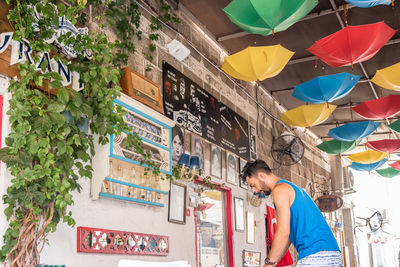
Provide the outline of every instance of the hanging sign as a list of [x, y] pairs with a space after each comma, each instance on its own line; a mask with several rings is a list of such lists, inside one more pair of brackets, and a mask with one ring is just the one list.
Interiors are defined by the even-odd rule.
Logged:
[[341, 197], [336, 195], [324, 195], [319, 197], [315, 200], [315, 202], [316, 204], [322, 212], [332, 212], [342, 207], [343, 203], [343, 201]]

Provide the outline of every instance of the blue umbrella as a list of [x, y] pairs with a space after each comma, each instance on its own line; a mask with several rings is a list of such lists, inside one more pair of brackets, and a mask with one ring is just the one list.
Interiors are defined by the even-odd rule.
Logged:
[[369, 164], [359, 164], [361, 163], [351, 162], [353, 163], [349, 166], [352, 168], [359, 171], [366, 171], [370, 172], [379, 168], [387, 162], [387, 158], [386, 158], [377, 162]]
[[326, 102], [331, 102], [338, 99], [342, 98], [350, 92], [361, 77], [361, 76], [348, 73], [333, 74], [335, 75], [320, 76], [313, 79], [302, 84], [298, 85], [294, 87], [293, 96], [298, 99], [307, 102], [319, 104]]
[[388, 5], [392, 4], [393, 5], [394, 0], [346, 0], [346, 2], [352, 5], [362, 8], [367, 8], [372, 7], [378, 5]]
[[332, 129], [329, 131], [328, 135], [336, 140], [348, 142], [353, 141], [364, 138], [370, 135], [380, 126], [381, 122], [367, 121], [362, 121], [364, 122], [348, 123], [343, 125]]

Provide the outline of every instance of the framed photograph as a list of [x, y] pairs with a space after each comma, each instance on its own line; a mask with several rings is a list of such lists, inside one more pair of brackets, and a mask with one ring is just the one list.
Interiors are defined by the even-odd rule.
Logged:
[[261, 256], [261, 252], [252, 251], [248, 250], [243, 250], [243, 266], [246, 267], [260, 267]]
[[250, 244], [254, 244], [255, 242], [255, 224], [254, 213], [246, 211], [246, 242]]
[[246, 190], [248, 189], [248, 185], [247, 182], [243, 182], [241, 178], [241, 176], [243, 169], [247, 162], [247, 161], [241, 158], [239, 160], [239, 181], [240, 187], [246, 189]]
[[245, 228], [244, 213], [244, 201], [242, 198], [234, 197], [234, 203], [235, 221], [235, 230], [239, 232], [244, 232]]
[[211, 160], [210, 158], [211, 166], [211, 175], [217, 178], [221, 179], [222, 173], [222, 152], [221, 148], [212, 144], [211, 147]]
[[137, 72], [128, 67], [123, 68], [124, 73], [120, 80], [122, 92], [146, 105], [163, 114], [164, 112], [162, 103], [161, 90], [159, 86], [154, 82]]
[[177, 125], [172, 128], [172, 153], [172, 159], [174, 162], [178, 162], [180, 158], [180, 157], [184, 152], [185, 148], [185, 145], [184, 130]]
[[257, 151], [256, 147], [257, 147], [256, 139], [257, 137], [256, 128], [251, 125], [249, 125], [250, 132], [249, 136], [249, 140], [250, 156], [250, 160], [256, 160], [257, 158]]
[[171, 183], [170, 187], [169, 200], [168, 217], [168, 221], [171, 222], [181, 224], [185, 224], [186, 220], [186, 214], [185, 216], [186, 208], [186, 186], [178, 183], [172, 182]]
[[228, 182], [235, 185], [238, 183], [236, 183], [237, 171], [237, 161], [236, 157], [233, 153], [227, 152], [227, 161], [226, 159], [227, 165], [227, 182]]
[[191, 155], [194, 156], [198, 156], [199, 158], [200, 165], [200, 169], [204, 170], [204, 154], [203, 139], [198, 136], [194, 134], [192, 134], [192, 142]]

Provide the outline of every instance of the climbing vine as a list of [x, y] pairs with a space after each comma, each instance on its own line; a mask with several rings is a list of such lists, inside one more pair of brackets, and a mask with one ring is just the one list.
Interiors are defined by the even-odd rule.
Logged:
[[[121, 76], [120, 66], [126, 64], [130, 55], [135, 51], [135, 42], [141, 41], [139, 2], [132, 0], [119, 0], [111, 1], [89, 0], [85, 6], [84, 1], [66, 0], [62, 1], [50, 0], [37, 1], [31, 0], [6, 0], [10, 7], [8, 18], [14, 29], [13, 39], [17, 41], [28, 40], [33, 61], [41, 64], [33, 64], [28, 60], [18, 66], [20, 75], [17, 80], [12, 80], [8, 89], [11, 94], [10, 107], [8, 111], [11, 127], [10, 133], [6, 139], [6, 147], [0, 150], [0, 158], [6, 165], [13, 178], [2, 201], [7, 205], [5, 212], [10, 225], [3, 237], [4, 244], [0, 253], [0, 260], [12, 266], [34, 266], [40, 262], [39, 257], [48, 233], [56, 230], [58, 223], [64, 222], [71, 226], [76, 225], [68, 208], [73, 202], [72, 192], [81, 190], [79, 178], [91, 178], [93, 170], [91, 164], [95, 152], [94, 143], [107, 144], [111, 134], [119, 134], [123, 131], [133, 132], [123, 121], [124, 112], [119, 106], [115, 110], [112, 101], [120, 95], [119, 80]], [[87, 21], [88, 5], [104, 12], [97, 16], [100, 31], [76, 35], [69, 32], [59, 36], [55, 35], [59, 24], [60, 18], [64, 17], [73, 24], [80, 23], [83, 27]], [[45, 52], [54, 60], [62, 62], [69, 70], [80, 74], [79, 82], [84, 85], [82, 90], [76, 91], [64, 85], [61, 75], [52, 71], [49, 57], [42, 59]], [[148, 170], [158, 174], [159, 170], [151, 163], [149, 151], [144, 150], [140, 137], [135, 133], [126, 138], [126, 146], [135, 148], [136, 152], [142, 155], [142, 162], [149, 166]], [[171, 9], [161, 0], [161, 15], [152, 20], [150, 39], [156, 42], [158, 38], [157, 32], [160, 28], [159, 19], [178, 22], [177, 18], [169, 13]], [[119, 39], [110, 42], [103, 30], [106, 24], [115, 30]], [[63, 54], [58, 43], [70, 48], [77, 54], [72, 59]], [[175, 167], [169, 179], [179, 178], [179, 169]], [[86, 122], [90, 128], [88, 132], [82, 131], [82, 127]], [[154, 51], [155, 47], [151, 43], [149, 50]], [[56, 36], [55, 42], [48, 41]], [[32, 15], [36, 11], [37, 16]], [[27, 44], [23, 42], [25, 49]]]

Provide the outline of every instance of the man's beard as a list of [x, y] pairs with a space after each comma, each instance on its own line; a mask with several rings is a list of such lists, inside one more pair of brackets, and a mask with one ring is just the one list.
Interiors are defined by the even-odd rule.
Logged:
[[272, 191], [267, 189], [267, 188], [264, 182], [262, 180], [261, 182], [261, 187], [262, 187], [260, 191], [265, 195], [268, 196], [272, 193]]

